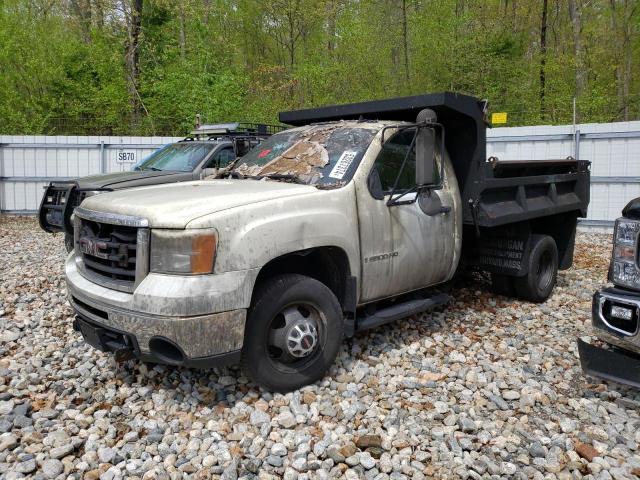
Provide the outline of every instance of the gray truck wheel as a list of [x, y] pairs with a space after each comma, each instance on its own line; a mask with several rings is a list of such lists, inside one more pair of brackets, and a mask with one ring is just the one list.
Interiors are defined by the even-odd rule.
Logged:
[[333, 363], [338, 352], [343, 336], [343, 315], [338, 300], [328, 287], [312, 278], [296, 274], [287, 274], [268, 279], [255, 294], [247, 319], [242, 354], [242, 367], [249, 377], [268, 390], [283, 392], [294, 390], [321, 379]]
[[64, 237], [65, 242], [65, 246], [67, 253], [70, 253], [74, 248], [74, 236], [70, 234], [66, 233], [65, 234], [65, 239]]
[[514, 285], [519, 298], [537, 303], [544, 302], [552, 292], [556, 282], [558, 267], [558, 253], [556, 244], [553, 238], [547, 235], [532, 235], [530, 251], [527, 268], [528, 274], [522, 277], [514, 277]]

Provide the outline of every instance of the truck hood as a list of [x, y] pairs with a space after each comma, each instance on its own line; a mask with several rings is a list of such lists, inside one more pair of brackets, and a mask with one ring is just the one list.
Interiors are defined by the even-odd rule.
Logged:
[[102, 194], [87, 198], [82, 204], [83, 209], [119, 215], [137, 216], [147, 219], [152, 228], [185, 228], [189, 222], [202, 216], [237, 207], [265, 201], [295, 196], [317, 191], [313, 186], [273, 181], [241, 180], [230, 180], [212, 180], [185, 182], [138, 188]]
[[[158, 171], [144, 170], [146, 171], [135, 171], [119, 172], [89, 176], [81, 178], [76, 181], [80, 189], [95, 189], [110, 188], [114, 189], [129, 188], [137, 186], [152, 185], [174, 181], [179, 181], [181, 176], [185, 180], [192, 180], [192, 172]], [[176, 177], [175, 179], [169, 177]]]

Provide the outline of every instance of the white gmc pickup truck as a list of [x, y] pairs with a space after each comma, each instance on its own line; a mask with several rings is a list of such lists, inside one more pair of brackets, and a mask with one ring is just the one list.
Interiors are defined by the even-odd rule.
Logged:
[[213, 179], [139, 188], [87, 198], [74, 212], [74, 250], [65, 262], [69, 299], [77, 314], [74, 324], [88, 343], [121, 359], [138, 358], [145, 361], [196, 367], [240, 363], [256, 382], [272, 390], [289, 391], [322, 378], [331, 365], [345, 336], [445, 304], [449, 297], [433, 288], [451, 280], [460, 264], [491, 272], [494, 290], [533, 301], [544, 301], [554, 288], [557, 270], [571, 266], [577, 216], [585, 216], [589, 197], [589, 163], [572, 159], [531, 162], [504, 162], [485, 159], [485, 103], [468, 96], [445, 93], [281, 113], [280, 121], [296, 127], [274, 135]]

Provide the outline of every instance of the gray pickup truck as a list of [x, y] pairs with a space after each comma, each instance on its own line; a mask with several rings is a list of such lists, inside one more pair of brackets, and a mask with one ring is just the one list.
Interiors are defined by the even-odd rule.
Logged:
[[50, 233], [65, 232], [65, 245], [68, 251], [73, 250], [73, 226], [70, 219], [75, 208], [87, 197], [106, 192], [142, 186], [197, 180], [216, 173], [218, 169], [225, 168], [237, 158], [275, 132], [283, 130], [282, 126], [246, 123], [229, 123], [227, 124], [203, 125], [192, 131], [190, 136], [181, 141], [164, 146], [134, 166], [133, 170], [89, 176], [68, 181], [57, 181], [51, 182], [42, 198], [39, 210], [39, 222], [42, 229]]
[[630, 201], [622, 211], [622, 216], [615, 221], [613, 244], [608, 277], [613, 286], [603, 288], [594, 293], [592, 305], [592, 332], [605, 346], [599, 347], [578, 339], [578, 348], [582, 368], [585, 374], [640, 388], [640, 216], [640, 197]]
[[217, 178], [124, 190], [85, 199], [74, 215], [75, 248], [66, 261], [65, 273], [70, 302], [77, 313], [74, 325], [88, 343], [115, 356], [192, 367], [209, 367], [241, 362], [249, 376], [268, 389], [287, 392], [324, 377], [346, 336], [446, 304], [449, 296], [436, 288], [452, 279], [460, 263], [489, 272], [499, 290], [537, 303], [545, 300], [554, 288], [557, 270], [571, 267], [577, 218], [586, 214], [589, 197], [589, 162], [571, 159], [523, 162], [487, 161], [486, 152], [485, 102], [460, 94], [442, 93], [282, 113], [279, 121], [296, 127], [271, 136]]

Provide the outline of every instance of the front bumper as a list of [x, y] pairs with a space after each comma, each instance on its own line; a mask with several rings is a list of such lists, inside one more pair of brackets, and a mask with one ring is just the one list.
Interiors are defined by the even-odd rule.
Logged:
[[148, 362], [198, 368], [207, 368], [220, 367], [239, 363], [241, 358], [241, 350], [237, 350], [201, 357], [188, 357], [180, 346], [163, 336], [152, 336], [153, 347], [149, 350], [142, 350], [136, 336], [128, 332], [92, 322], [79, 312], [73, 324], [74, 330], [79, 331], [82, 335], [86, 343], [101, 351], [113, 353], [117, 361], [135, 358]]
[[[609, 344], [611, 348], [601, 348], [578, 339], [578, 350], [582, 369], [585, 374], [640, 388], [640, 335], [638, 326], [640, 311], [640, 294], [614, 287], [602, 289], [594, 294], [592, 308], [592, 321], [593, 333], [602, 341]], [[631, 309], [635, 312], [628, 324], [612, 317], [608, 309], [610, 305], [620, 306]]]
[[637, 388], [640, 388], [640, 358], [632, 353], [624, 350], [615, 351], [594, 346], [578, 338], [578, 348], [581, 365], [583, 372], [588, 375], [601, 378]]
[[141, 282], [133, 293], [120, 292], [96, 284], [84, 278], [78, 270], [73, 253], [66, 260], [65, 270], [69, 300], [78, 316], [76, 326], [90, 344], [105, 351], [115, 352], [128, 348], [132, 355], [147, 361], [189, 366], [213, 366], [237, 362], [243, 341], [246, 313], [250, 303], [252, 286], [257, 273], [252, 270], [222, 274], [185, 277], [169, 275], [150, 274]]

